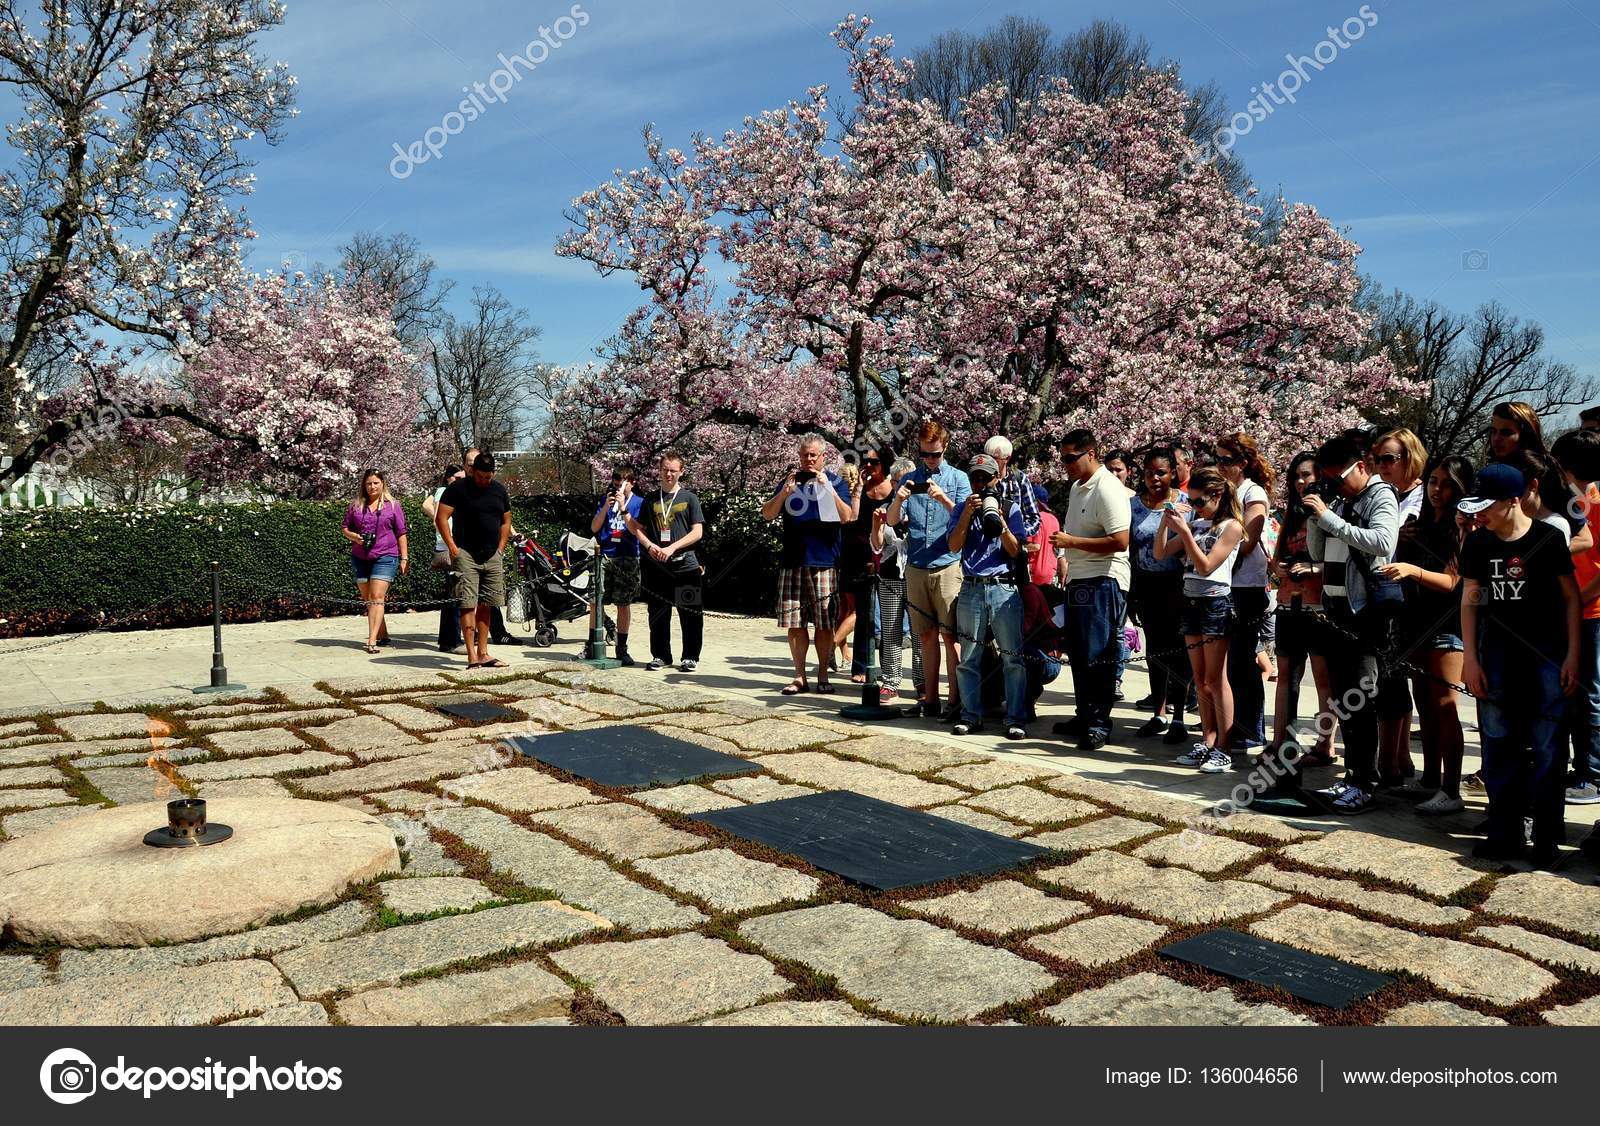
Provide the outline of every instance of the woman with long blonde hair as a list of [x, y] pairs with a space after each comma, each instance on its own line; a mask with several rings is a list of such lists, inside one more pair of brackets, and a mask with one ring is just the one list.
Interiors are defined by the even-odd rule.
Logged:
[[390, 643], [384, 616], [384, 604], [388, 590], [398, 575], [408, 572], [408, 534], [403, 510], [388, 489], [386, 475], [378, 469], [369, 469], [362, 476], [357, 498], [347, 508], [341, 531], [351, 545], [352, 567], [360, 595], [367, 607], [368, 635], [365, 650], [371, 655]]

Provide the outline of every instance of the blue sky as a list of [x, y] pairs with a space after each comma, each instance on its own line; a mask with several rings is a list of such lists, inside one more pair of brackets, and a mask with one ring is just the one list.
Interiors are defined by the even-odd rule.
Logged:
[[[462, 99], [461, 87], [482, 81], [571, 7], [557, 0], [290, 0], [287, 24], [263, 38], [263, 49], [298, 75], [300, 114], [278, 148], [259, 148], [258, 190], [247, 203], [259, 235], [251, 260], [257, 270], [336, 259], [336, 247], [357, 229], [414, 233], [466, 296], [473, 284], [494, 283], [544, 328], [543, 359], [582, 363], [639, 300], [635, 287], [552, 255], [573, 196], [640, 162], [640, 126], [652, 120], [670, 144], [683, 144], [695, 130], [716, 134], [824, 82], [842, 90], [841, 57], [827, 33], [849, 7], [793, 0], [735, 4], [714, 0], [581, 0], [587, 23], [405, 180], [390, 175], [395, 150], [418, 140]], [[1263, 190], [1314, 204], [1365, 248], [1360, 267], [1384, 283], [1463, 311], [1491, 299], [1545, 326], [1551, 355], [1600, 378], [1600, 329], [1594, 318], [1600, 227], [1595, 185], [1600, 176], [1600, 95], [1592, 76], [1600, 48], [1600, 11], [1586, 0], [1375, 2], [1367, 6], [1377, 21], [1273, 113], [1238, 140], [1236, 149]], [[1119, 19], [1150, 40], [1157, 56], [1178, 59], [1190, 80], [1215, 79], [1237, 111], [1286, 68], [1285, 54], [1306, 55], [1362, 6], [1357, 0], [1273, 3], [1256, 0], [1121, 0], [1117, 3], [902, 2], [862, 7], [906, 54], [948, 28], [980, 31], [1008, 13], [1038, 16], [1065, 32], [1103, 15]]]

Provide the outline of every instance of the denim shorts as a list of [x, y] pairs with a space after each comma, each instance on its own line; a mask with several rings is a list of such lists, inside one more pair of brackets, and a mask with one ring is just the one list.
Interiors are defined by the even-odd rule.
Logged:
[[352, 566], [356, 580], [360, 582], [375, 580], [393, 582], [399, 572], [399, 555], [385, 555], [370, 559], [362, 559], [352, 556]]
[[1206, 596], [1185, 596], [1183, 607], [1180, 615], [1181, 631], [1184, 636], [1195, 636], [1209, 638], [1228, 637], [1233, 608], [1232, 595]]
[[1459, 634], [1443, 632], [1436, 634], [1432, 639], [1428, 649], [1435, 651], [1443, 651], [1464, 652], [1464, 640]]

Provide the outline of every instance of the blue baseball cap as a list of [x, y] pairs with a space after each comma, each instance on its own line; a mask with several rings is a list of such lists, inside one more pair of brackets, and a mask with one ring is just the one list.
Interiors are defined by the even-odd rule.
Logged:
[[1457, 506], [1458, 510], [1469, 515], [1479, 513], [1499, 501], [1521, 498], [1528, 487], [1524, 474], [1516, 468], [1504, 464], [1496, 463], [1486, 466], [1477, 473], [1472, 495], [1461, 499]]

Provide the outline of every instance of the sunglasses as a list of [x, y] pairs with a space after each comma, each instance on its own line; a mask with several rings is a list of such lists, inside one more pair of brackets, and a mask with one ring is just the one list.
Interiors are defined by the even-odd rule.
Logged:
[[881, 460], [877, 458], [861, 458], [861, 464], [865, 466], [876, 466], [881, 465]]
[[938, 460], [944, 457], [945, 451], [941, 450], [919, 450], [920, 457], [924, 459], [933, 460]]
[[1245, 459], [1218, 452], [1214, 456], [1215, 463], [1219, 465], [1224, 465], [1231, 466], [1244, 464]]
[[1405, 458], [1405, 454], [1397, 454], [1392, 453], [1373, 456], [1373, 460], [1375, 464], [1382, 465], [1392, 465]]
[[1088, 454], [1088, 450], [1069, 455], [1063, 450], [1061, 457], [1063, 465], [1070, 465]]

